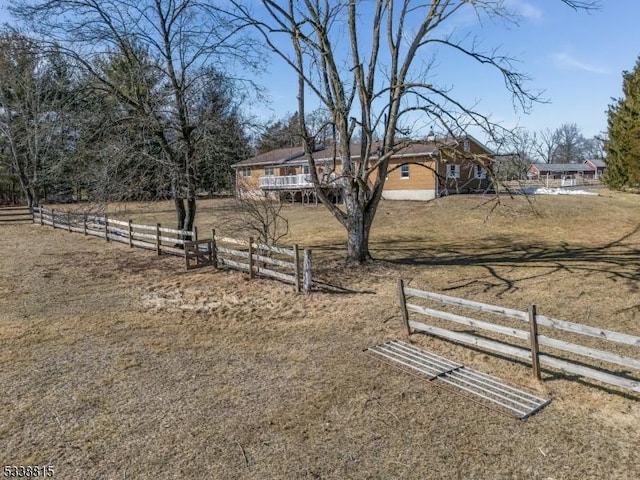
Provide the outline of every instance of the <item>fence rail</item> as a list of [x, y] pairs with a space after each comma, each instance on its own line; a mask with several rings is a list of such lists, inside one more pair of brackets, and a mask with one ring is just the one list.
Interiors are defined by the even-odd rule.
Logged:
[[33, 222], [69, 231], [103, 238], [107, 241], [113, 241], [127, 244], [131, 247], [138, 247], [156, 251], [158, 255], [165, 253], [182, 256], [184, 255], [184, 244], [191, 239], [197, 239], [197, 230], [180, 230], [162, 227], [160, 223], [155, 226], [134, 223], [130, 220], [126, 221], [108, 218], [108, 216], [99, 216], [41, 208], [33, 208]]
[[110, 219], [107, 215], [99, 216], [40, 208], [34, 208], [30, 219], [35, 223], [65, 230], [103, 238], [107, 241], [114, 241], [128, 244], [129, 246], [155, 250], [158, 254], [167, 253], [184, 257], [187, 270], [208, 266], [233, 268], [250, 273], [250, 277], [261, 276], [273, 278], [294, 285], [297, 292], [303, 291], [307, 293], [312, 289], [311, 250], [305, 250], [301, 267], [298, 246], [289, 247], [275, 246], [255, 242], [253, 238], [245, 240], [216, 235], [213, 229], [212, 238], [199, 240], [197, 228], [190, 231], [162, 227], [161, 224], [151, 225], [136, 224], [131, 220]]
[[[558, 357], [557, 352], [552, 355], [540, 351], [541, 346], [595, 360], [621, 366], [627, 369], [640, 370], [640, 359], [629, 357], [556, 338], [538, 333], [538, 326], [546, 327], [552, 332], [569, 332], [573, 334], [594, 337], [601, 340], [640, 348], [640, 337], [556, 319], [537, 314], [535, 305], [530, 305], [528, 311], [520, 311], [406, 287], [401, 278], [398, 282], [398, 292], [402, 313], [403, 322], [409, 336], [415, 330], [456, 342], [479, 347], [526, 360], [531, 361], [534, 376], [540, 381], [540, 365], [545, 365], [640, 393], [640, 381], [626, 375], [618, 375], [576, 362]], [[514, 319], [529, 324], [526, 330], [475, 319], [467, 316], [406, 302], [408, 296], [452, 306], [462, 307], [471, 310]], [[518, 339], [527, 343], [526, 347], [518, 346], [495, 339], [470, 333], [451, 330], [413, 320], [409, 316], [410, 312], [445, 321], [459, 324]]]
[[274, 246], [256, 242], [252, 237], [246, 240], [221, 236], [217, 236], [214, 231], [212, 237], [212, 249], [213, 261], [217, 265], [236, 269], [248, 272], [251, 278], [255, 276], [263, 276], [273, 278], [288, 283], [293, 284], [297, 292], [303, 291], [308, 294], [312, 286], [311, 261], [311, 250], [304, 250], [302, 267], [301, 265], [298, 244], [291, 247]]
[[32, 220], [32, 210], [27, 206], [20, 206], [16, 207], [0, 207], [0, 224], [23, 223], [28, 222]]

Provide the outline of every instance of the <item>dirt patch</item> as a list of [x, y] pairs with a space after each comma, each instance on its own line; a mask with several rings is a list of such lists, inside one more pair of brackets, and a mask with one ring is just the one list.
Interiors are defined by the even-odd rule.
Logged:
[[[208, 270], [185, 272], [182, 260], [43, 227], [26, 225], [3, 227], [0, 233], [0, 377], [4, 392], [0, 399], [0, 450], [4, 464], [54, 464], [57, 478], [252, 478], [630, 478], [640, 476], [640, 397], [545, 370], [543, 384], [532, 382], [529, 367], [424, 336], [411, 337], [417, 345], [554, 399], [543, 412], [524, 422], [505, 417], [364, 356], [362, 349], [389, 338], [404, 338], [395, 297], [395, 280], [402, 275], [412, 286], [519, 309], [534, 301], [546, 315], [640, 335], [640, 213], [635, 196], [537, 199], [538, 216], [530, 214], [519, 198], [488, 219], [477, 198], [458, 197], [427, 203], [384, 202], [372, 236], [372, 252], [382, 261], [354, 272], [344, 268], [341, 259], [344, 235], [320, 207], [287, 207], [294, 242], [313, 247], [317, 276], [328, 288], [308, 296], [296, 295], [290, 286], [267, 280], [249, 281], [243, 273]], [[170, 224], [171, 208], [138, 204], [117, 207], [124, 217]], [[201, 233], [233, 209], [206, 202], [200, 207]]]

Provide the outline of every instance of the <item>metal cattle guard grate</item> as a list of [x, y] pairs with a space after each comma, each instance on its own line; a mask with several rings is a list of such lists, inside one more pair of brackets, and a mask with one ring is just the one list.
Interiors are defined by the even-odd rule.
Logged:
[[547, 405], [552, 400], [546, 400], [510, 386], [496, 378], [468, 368], [445, 358], [417, 348], [400, 341], [394, 340], [368, 348], [365, 352], [405, 371], [421, 376], [426, 376], [429, 381], [435, 381], [440, 386], [449, 388], [454, 392], [459, 393], [492, 408], [498, 408], [501, 412], [513, 415], [520, 419], [526, 419]]

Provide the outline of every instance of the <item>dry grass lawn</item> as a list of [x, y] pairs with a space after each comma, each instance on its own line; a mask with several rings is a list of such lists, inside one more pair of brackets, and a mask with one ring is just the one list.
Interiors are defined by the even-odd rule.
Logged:
[[[487, 218], [489, 208], [479, 196], [450, 197], [427, 203], [383, 202], [372, 232], [372, 251], [378, 262], [354, 271], [343, 266], [344, 233], [322, 207], [286, 206], [292, 234], [286, 241], [313, 248], [316, 278], [330, 287], [307, 296], [294, 294], [291, 287], [271, 280], [249, 280], [240, 272], [205, 270], [186, 272], [180, 259], [34, 225], [0, 226], [0, 459], [3, 465], [54, 465], [58, 479], [307, 479], [452, 479], [640, 479], [640, 395], [544, 369], [542, 385], [532, 381], [528, 366], [418, 334], [410, 338], [415, 344], [553, 399], [548, 407], [525, 422], [506, 417], [363, 355], [365, 347], [393, 338], [405, 339], [395, 295], [396, 278], [407, 278], [414, 287], [523, 310], [533, 301], [544, 315], [640, 335], [640, 197], [603, 192], [598, 197], [537, 197], [534, 215], [523, 197], [507, 201]], [[171, 203], [115, 205], [111, 214], [143, 223], [173, 224]], [[202, 201], [197, 221], [202, 237], [209, 228], [222, 225], [235, 214], [230, 200]], [[637, 349], [619, 351], [640, 358]]]

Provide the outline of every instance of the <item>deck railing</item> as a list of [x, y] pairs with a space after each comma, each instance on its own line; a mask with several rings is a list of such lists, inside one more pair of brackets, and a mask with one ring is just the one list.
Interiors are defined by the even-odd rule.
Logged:
[[[299, 188], [302, 187], [313, 187], [313, 183], [309, 174], [295, 174], [297, 175], [274, 176], [263, 176], [259, 178], [260, 188], [273, 189]], [[321, 184], [335, 187], [339, 186], [341, 180], [333, 174], [329, 175], [325, 174], [320, 176]]]
[[260, 188], [276, 188], [299, 187], [310, 187], [314, 184], [311, 181], [310, 175], [306, 174], [295, 174], [297, 175], [275, 176], [266, 176], [260, 177]]

